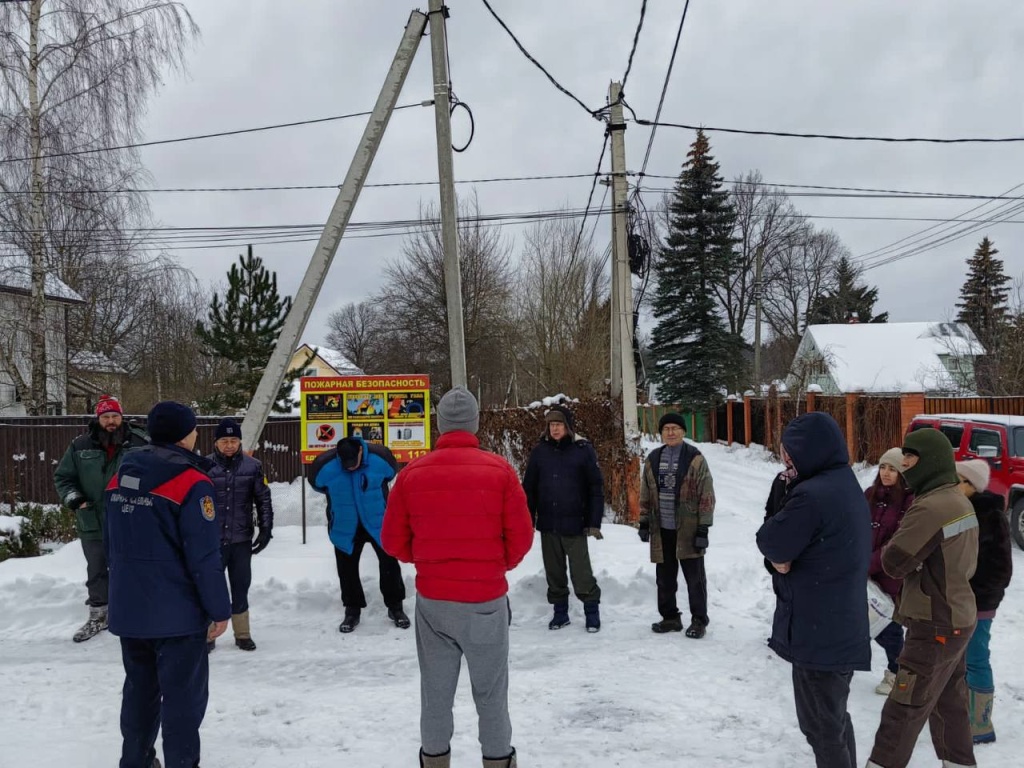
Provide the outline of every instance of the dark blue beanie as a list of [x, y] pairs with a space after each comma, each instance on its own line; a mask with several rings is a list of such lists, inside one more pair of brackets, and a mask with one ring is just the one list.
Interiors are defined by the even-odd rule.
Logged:
[[147, 421], [147, 430], [154, 444], [174, 444], [179, 442], [189, 435], [196, 427], [197, 419], [192, 409], [185, 405], [174, 401], [163, 401], [155, 405], [148, 414]]
[[215, 441], [225, 437], [233, 437], [241, 439], [241, 429], [239, 424], [232, 418], [224, 418], [217, 425], [215, 433]]

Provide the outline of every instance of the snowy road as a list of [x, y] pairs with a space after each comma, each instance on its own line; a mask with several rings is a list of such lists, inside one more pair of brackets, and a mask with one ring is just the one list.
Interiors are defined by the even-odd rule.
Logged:
[[[775, 468], [759, 452], [703, 445], [715, 478], [719, 504], [707, 562], [712, 622], [705, 641], [651, 634], [649, 625], [656, 620], [654, 570], [633, 529], [607, 525], [604, 540], [590, 545], [602, 591], [603, 630], [597, 635], [585, 634], [580, 603], [572, 605], [572, 625], [556, 633], [546, 630], [548, 614], [539, 545], [510, 577], [513, 614], [511, 691], [514, 738], [522, 767], [703, 766], [777, 768], [814, 765], [795, 720], [788, 666], [766, 649], [774, 598], [753, 539]], [[278, 527], [270, 547], [254, 560], [254, 586], [250, 597], [256, 653], [246, 654], [233, 648], [229, 633], [211, 658], [211, 702], [203, 727], [204, 765], [220, 768], [288, 768], [323, 766], [414, 766], [418, 747], [418, 676], [413, 633], [395, 629], [386, 620], [376, 585], [376, 560], [368, 549], [361, 563], [369, 606], [356, 633], [343, 637], [336, 630], [342, 614], [333, 557], [324, 528], [316, 526], [303, 547], [299, 527]], [[119, 756], [118, 716], [122, 675], [117, 640], [106, 633], [79, 646], [69, 639], [85, 616], [84, 559], [76, 542], [48, 557], [0, 563], [0, 768], [110, 768]], [[994, 717], [1000, 741], [978, 750], [979, 764], [987, 768], [1017, 768], [1024, 750], [1024, 666], [1018, 662], [1024, 640], [1024, 552], [1015, 549], [1016, 576], [994, 626], [992, 645], [998, 695]], [[872, 672], [855, 675], [850, 706], [856, 729], [861, 764], [865, 763], [884, 699], [873, 692], [885, 662], [876, 645]], [[457, 700], [452, 766], [460, 768], [480, 765], [472, 701], [466, 676]], [[298, 519], [298, 487], [273, 487], [282, 523]], [[936, 766], [926, 733], [911, 766]], [[322, 506], [311, 506], [311, 519], [323, 520]], [[403, 568], [412, 595], [412, 569]]]

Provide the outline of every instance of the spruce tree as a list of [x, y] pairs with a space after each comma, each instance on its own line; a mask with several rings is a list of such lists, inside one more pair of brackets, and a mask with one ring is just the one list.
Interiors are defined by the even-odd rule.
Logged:
[[728, 273], [734, 254], [735, 239], [733, 233], [736, 214], [703, 131], [698, 131], [669, 203], [669, 228], [656, 265], [657, 283], [653, 306], [656, 323], [651, 337], [651, 352], [654, 362], [652, 377], [658, 385], [660, 400], [692, 407], [706, 406], [719, 401], [722, 389], [734, 384], [741, 367], [742, 339], [730, 333], [719, 311], [713, 285]]
[[986, 235], [979, 245], [972, 258], [968, 260], [968, 275], [960, 293], [961, 301], [956, 304], [959, 311], [956, 321], [968, 324], [991, 356], [998, 350], [1004, 332], [1009, 325], [1008, 294], [1007, 284], [1012, 279], [1003, 272], [1003, 261], [995, 257], [999, 252]]
[[844, 255], [837, 263], [834, 276], [836, 287], [813, 303], [806, 320], [807, 325], [857, 322], [864, 323], [885, 323], [888, 319], [888, 312], [874, 316], [874, 306], [877, 300], [878, 288], [868, 286], [860, 282], [861, 276], [860, 272]]
[[[224, 412], [247, 407], [257, 387], [272, 353], [292, 302], [290, 297], [281, 297], [278, 292], [276, 273], [268, 271], [260, 258], [254, 256], [251, 244], [246, 254], [228, 271], [228, 287], [223, 298], [215, 293], [211, 301], [207, 321], [197, 323], [196, 332], [207, 353], [223, 361], [229, 372], [217, 394], [201, 403], [205, 409]], [[273, 410], [287, 412], [292, 405], [289, 394], [296, 372], [292, 371], [282, 385]]]

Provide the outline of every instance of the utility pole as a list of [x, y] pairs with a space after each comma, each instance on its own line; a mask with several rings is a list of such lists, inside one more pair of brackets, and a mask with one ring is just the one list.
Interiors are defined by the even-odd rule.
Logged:
[[757, 248], [756, 255], [755, 280], [754, 290], [755, 308], [754, 353], [754, 383], [760, 392], [761, 380], [761, 335], [762, 313], [763, 279], [762, 275], [763, 269], [763, 244]]
[[451, 115], [445, 21], [448, 15], [448, 9], [441, 0], [429, 0], [429, 10], [439, 182], [442, 244], [444, 253], [444, 280], [446, 291], [452, 386], [468, 386], [467, 373], [457, 227], [457, 203], [455, 194], [450, 115]]
[[427, 16], [418, 11], [413, 11], [337, 198], [326, 222], [312, 257], [258, 386], [248, 407], [242, 424], [243, 448], [250, 453], [256, 448], [295, 349], [308, 320], [326, 275], [336, 253], [408, 73], [426, 27]]
[[[610, 316], [609, 320], [610, 336], [610, 397], [614, 399], [620, 396], [622, 392], [622, 358], [621, 335], [619, 328], [620, 317], [619, 304], [619, 277], [617, 267], [617, 220], [613, 214], [612, 219], [612, 250], [610, 292]], [[601, 183], [613, 187], [612, 179], [605, 179]], [[615, 198], [613, 193], [613, 212]]]
[[627, 220], [626, 212], [628, 189], [625, 155], [624, 132], [626, 127], [621, 99], [621, 83], [613, 82], [609, 88], [611, 146], [613, 217], [613, 275], [618, 279], [613, 293], [617, 299], [617, 328], [612, 331], [613, 338], [618, 332], [621, 373], [621, 388], [624, 432], [628, 444], [639, 439], [637, 412], [636, 377], [633, 341], [633, 304], [631, 274], [629, 267]]

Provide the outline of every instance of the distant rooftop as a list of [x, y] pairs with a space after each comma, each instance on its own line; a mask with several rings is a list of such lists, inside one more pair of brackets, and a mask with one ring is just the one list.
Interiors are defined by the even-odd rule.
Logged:
[[[28, 257], [21, 255], [0, 256], [0, 292], [30, 293], [31, 287], [31, 269]], [[82, 297], [54, 275], [47, 274], [45, 280], [45, 291], [47, 298], [52, 300], [79, 303], [84, 303]]]

